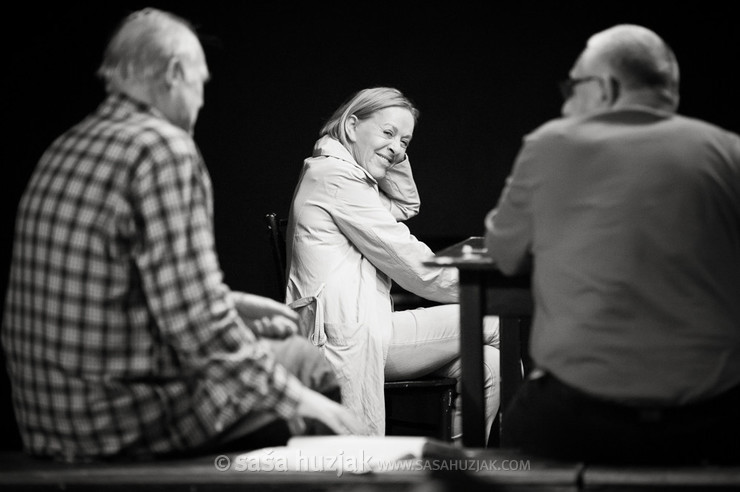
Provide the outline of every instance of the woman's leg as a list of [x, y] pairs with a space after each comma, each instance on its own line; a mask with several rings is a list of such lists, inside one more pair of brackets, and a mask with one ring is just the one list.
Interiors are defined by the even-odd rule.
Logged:
[[445, 305], [393, 312], [393, 328], [385, 365], [386, 380], [409, 379], [429, 374], [448, 364], [459, 357], [459, 342], [460, 338], [459, 323], [459, 308], [456, 304]]
[[[483, 345], [484, 381], [485, 423], [485, 435], [487, 439], [490, 434], [491, 427], [500, 407], [500, 390], [499, 349], [490, 345]], [[461, 367], [460, 358], [434, 372], [432, 374], [444, 377], [455, 377], [458, 381], [457, 389], [458, 395], [456, 400], [455, 417], [453, 423], [453, 438], [458, 439], [462, 437], [462, 409], [460, 381], [461, 373]]]
[[[458, 382], [458, 394], [454, 422], [453, 436], [458, 437], [462, 435], [460, 385], [461, 368], [460, 361], [460, 318], [458, 305], [443, 305], [426, 308], [393, 312], [393, 333], [389, 346], [385, 369], [386, 380], [396, 380], [414, 378], [426, 375], [433, 375], [456, 378]], [[498, 318], [490, 316], [484, 319], [483, 341], [484, 347], [484, 391], [486, 406], [486, 435], [488, 435], [493, 421], [498, 411], [500, 401], [498, 335]]]

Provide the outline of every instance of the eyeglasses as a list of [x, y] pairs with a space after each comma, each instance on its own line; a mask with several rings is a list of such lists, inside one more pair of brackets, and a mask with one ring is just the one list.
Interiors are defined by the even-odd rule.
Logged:
[[580, 84], [596, 80], [602, 81], [601, 77], [595, 76], [584, 76], [586, 77], [574, 78], [569, 78], [559, 83], [559, 88], [563, 98], [566, 100], [570, 99], [573, 96], [575, 87]]

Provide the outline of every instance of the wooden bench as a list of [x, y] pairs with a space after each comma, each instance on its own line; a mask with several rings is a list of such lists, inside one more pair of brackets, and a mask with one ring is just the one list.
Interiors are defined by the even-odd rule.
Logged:
[[[241, 471], [230, 469], [220, 472], [216, 465], [218, 459], [223, 464], [223, 458], [216, 455], [185, 459], [135, 463], [120, 463], [68, 464], [36, 459], [17, 453], [0, 453], [0, 490], [34, 490], [95, 491], [99, 490], [112, 491], [120, 490], [155, 491], [217, 492], [222, 491], [295, 491], [306, 492], [336, 490], [351, 490], [370, 486], [391, 487], [395, 490], [418, 485], [429, 479], [425, 474], [417, 472], [406, 472], [375, 474], [338, 474], [333, 472]], [[229, 454], [228, 458], [234, 461], [238, 455]]]
[[158, 490], [194, 492], [203, 491], [213, 492], [238, 490], [307, 492], [320, 491], [399, 492], [404, 491], [417, 492], [428, 491], [441, 492], [458, 490], [461, 482], [469, 482], [465, 492], [474, 492], [479, 486], [488, 491], [495, 484], [497, 490], [576, 491], [580, 467], [576, 464], [543, 463], [534, 461], [524, 469], [518, 463], [515, 470], [508, 469], [504, 458], [485, 458], [478, 467], [472, 464], [479, 461], [473, 454], [469, 458], [429, 457], [426, 461], [409, 460], [400, 469], [360, 474], [319, 471], [239, 471], [237, 455], [228, 455], [231, 465], [228, 470], [218, 471], [216, 463], [223, 464], [223, 457], [212, 455], [195, 458], [142, 463], [103, 463], [70, 465], [32, 458], [17, 452], [0, 453], [0, 490], [63, 490], [68, 492], [99, 490]]
[[740, 466], [732, 467], [703, 466], [689, 467], [637, 467], [591, 466], [584, 469], [582, 477], [582, 490], [589, 491], [620, 492], [671, 490], [686, 492], [693, 492], [722, 491], [727, 490], [740, 491]]
[[0, 491], [54, 490], [75, 491], [158, 490], [195, 492], [202, 491], [216, 492], [241, 490], [281, 492], [348, 491], [369, 492], [379, 491], [442, 492], [462, 490], [466, 492], [489, 491], [555, 491], [564, 492], [593, 491], [678, 491], [682, 492], [740, 490], [740, 467], [678, 467], [674, 468], [589, 466], [582, 463], [561, 462], [528, 457], [509, 449], [462, 449], [463, 457], [429, 456], [426, 461], [415, 460], [407, 462], [409, 467], [375, 473], [356, 474], [327, 471], [255, 471], [236, 467], [238, 454], [227, 454], [232, 466], [219, 472], [216, 455], [177, 460], [164, 460], [155, 462], [127, 463], [66, 464], [31, 458], [18, 451], [0, 451]]

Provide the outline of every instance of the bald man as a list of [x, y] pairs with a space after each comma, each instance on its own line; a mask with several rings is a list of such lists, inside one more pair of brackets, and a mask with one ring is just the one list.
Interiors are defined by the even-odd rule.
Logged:
[[710, 124], [678, 115], [679, 66], [671, 49], [656, 33], [637, 25], [618, 25], [591, 36], [563, 85], [563, 118], [548, 122], [527, 136], [497, 206], [486, 217], [486, 241], [489, 253], [504, 273], [524, 272], [531, 267], [535, 308], [530, 351], [536, 367], [505, 414], [503, 444], [550, 457], [609, 463], [691, 463], [740, 461], [740, 216], [740, 137]]

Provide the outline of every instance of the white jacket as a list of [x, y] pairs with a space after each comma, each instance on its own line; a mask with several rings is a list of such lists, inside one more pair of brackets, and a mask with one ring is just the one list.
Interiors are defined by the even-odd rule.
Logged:
[[302, 314], [302, 331], [322, 350], [341, 381], [343, 402], [364, 419], [369, 435], [385, 434], [385, 419], [383, 389], [385, 360], [392, 327], [391, 279], [412, 293], [434, 301], [449, 303], [458, 301], [458, 269], [425, 266], [421, 262], [434, 255], [429, 247], [415, 238], [401, 221], [418, 214], [420, 202], [408, 159], [392, 167], [380, 183], [355, 162], [349, 151], [337, 140], [324, 136], [315, 145], [313, 157], [306, 159], [293, 199], [287, 233], [288, 280], [286, 300]]

